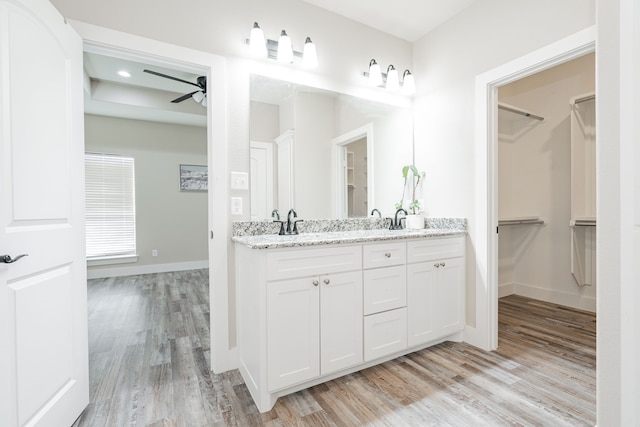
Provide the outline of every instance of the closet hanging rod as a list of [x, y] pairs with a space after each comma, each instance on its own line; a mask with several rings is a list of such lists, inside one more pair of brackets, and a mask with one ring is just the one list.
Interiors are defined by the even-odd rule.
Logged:
[[570, 227], [588, 226], [592, 226], [595, 227], [596, 225], [596, 219], [574, 219], [570, 220]]
[[541, 121], [543, 121], [545, 117], [540, 116], [524, 110], [515, 107], [507, 104], [502, 103], [498, 103], [498, 108], [503, 110], [506, 111], [512, 112], [527, 117]]
[[588, 101], [593, 100], [597, 97], [596, 96], [595, 94], [590, 94], [573, 100], [573, 103], [576, 104]]
[[538, 219], [523, 219], [521, 220], [499, 220], [498, 223], [499, 226], [522, 225], [543, 225], [545, 224], [544, 220]]

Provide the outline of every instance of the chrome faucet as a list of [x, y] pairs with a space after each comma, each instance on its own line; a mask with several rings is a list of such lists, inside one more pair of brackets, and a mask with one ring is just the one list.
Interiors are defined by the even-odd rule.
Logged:
[[377, 213], [379, 218], [381, 219], [382, 218], [381, 213], [377, 208], [376, 208], [372, 209], [372, 210], [370, 214], [372, 216], [375, 214], [373, 213]]
[[394, 219], [391, 219], [391, 224], [389, 229], [392, 230], [402, 230], [403, 228], [401, 221], [404, 218], [398, 218], [398, 214], [402, 211], [406, 217], [407, 213], [407, 211], [401, 208], [396, 211]]
[[271, 218], [277, 221], [278, 220], [280, 220], [280, 215], [278, 209], [273, 209], [273, 210], [271, 214]]
[[295, 209], [291, 208], [288, 213], [287, 218], [287, 225], [285, 234], [287, 234], [291, 235], [291, 234], [295, 235], [299, 234], [299, 232], [297, 228], [297, 223], [299, 222], [303, 222], [303, 220], [293, 220], [292, 222], [292, 216], [293, 214], [293, 218], [297, 218], [297, 213]]

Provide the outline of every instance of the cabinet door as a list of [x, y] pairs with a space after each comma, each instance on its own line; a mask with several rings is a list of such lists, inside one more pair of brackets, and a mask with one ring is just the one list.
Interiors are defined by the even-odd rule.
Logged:
[[362, 303], [362, 271], [351, 272], [321, 276], [320, 285], [320, 300], [321, 338], [320, 342], [321, 374], [328, 374], [362, 362], [363, 354], [362, 342], [363, 338]]
[[315, 285], [319, 278], [306, 278], [267, 282], [267, 325], [268, 387], [270, 391], [276, 390], [311, 379], [319, 375], [319, 286]]
[[408, 346], [413, 346], [425, 343], [436, 338], [436, 333], [434, 322], [436, 318], [435, 311], [437, 308], [436, 298], [438, 281], [439, 263], [434, 261], [408, 265], [407, 270], [408, 314]]
[[437, 319], [437, 324], [440, 331], [439, 336], [443, 336], [457, 332], [463, 329], [465, 322], [465, 316], [464, 265], [463, 258], [454, 258], [440, 261], [440, 267], [438, 268]]

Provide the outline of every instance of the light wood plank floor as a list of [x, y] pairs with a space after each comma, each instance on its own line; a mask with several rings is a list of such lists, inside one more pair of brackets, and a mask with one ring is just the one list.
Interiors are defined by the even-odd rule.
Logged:
[[89, 281], [90, 404], [74, 426], [349, 426], [587, 426], [595, 424], [595, 315], [517, 296], [504, 297], [499, 303], [499, 350], [486, 352], [463, 343], [444, 343], [279, 399], [272, 411], [259, 415], [238, 372], [234, 371], [216, 375], [209, 371], [210, 346], [209, 339], [208, 270], [191, 271], [93, 280]]

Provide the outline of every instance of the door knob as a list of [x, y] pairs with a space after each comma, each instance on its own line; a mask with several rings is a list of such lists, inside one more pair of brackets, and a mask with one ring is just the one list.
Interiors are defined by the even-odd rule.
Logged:
[[0, 256], [0, 262], [5, 263], [13, 263], [26, 256], [28, 256], [28, 254], [22, 254], [12, 259], [13, 258], [9, 255], [4, 255]]

